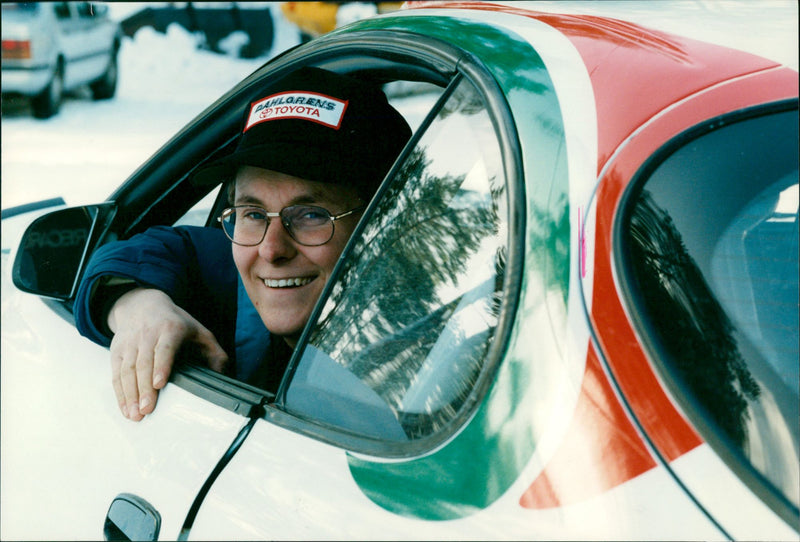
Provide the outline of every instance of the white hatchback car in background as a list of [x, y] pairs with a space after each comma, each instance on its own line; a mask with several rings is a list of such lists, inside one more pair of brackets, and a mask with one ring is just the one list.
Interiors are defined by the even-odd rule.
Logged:
[[33, 114], [36, 118], [48, 118], [58, 113], [64, 92], [88, 84], [94, 100], [109, 99], [115, 95], [117, 83], [117, 55], [122, 37], [119, 26], [108, 17], [106, 6], [87, 2], [25, 2], [25, 3], [2, 3], [2, 95], [17, 94], [31, 97]]

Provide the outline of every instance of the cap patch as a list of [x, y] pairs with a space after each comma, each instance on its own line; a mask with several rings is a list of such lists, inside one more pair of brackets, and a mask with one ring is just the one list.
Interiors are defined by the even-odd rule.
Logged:
[[338, 129], [347, 106], [348, 102], [321, 94], [309, 92], [284, 92], [267, 97], [253, 104], [243, 131], [245, 132], [254, 125], [267, 121], [285, 119], [296, 119], [307, 120]]

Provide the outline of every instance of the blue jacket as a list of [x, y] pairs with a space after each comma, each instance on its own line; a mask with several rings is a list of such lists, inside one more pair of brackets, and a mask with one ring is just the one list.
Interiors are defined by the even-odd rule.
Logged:
[[104, 321], [111, 300], [102, 297], [111, 290], [102, 288], [104, 278], [115, 277], [131, 280], [141, 286], [156, 288], [168, 294], [176, 304], [188, 312], [209, 329], [234, 363], [233, 376], [246, 382], [252, 376], [269, 344], [269, 334], [246, 294], [233, 261], [230, 242], [220, 229], [192, 226], [169, 227], [158, 226], [124, 241], [113, 242], [99, 248], [90, 259], [78, 289], [73, 309], [77, 327], [80, 333], [94, 342], [106, 346], [110, 345], [111, 335]]
[[[104, 322], [108, 308], [121, 294], [110, 294], [114, 288], [102, 286], [103, 278], [114, 277], [132, 280], [138, 285], [156, 288], [165, 292], [180, 306], [196, 318], [213, 333], [234, 363], [233, 377], [275, 393], [292, 352], [283, 340], [277, 340], [270, 346], [269, 334], [246, 294], [233, 261], [230, 242], [220, 229], [184, 226], [180, 227], [155, 227], [126, 241], [113, 242], [101, 247], [93, 254], [79, 287], [74, 305], [74, 314], [79, 332], [98, 344], [109, 346], [111, 335]], [[376, 438], [407, 439], [406, 433], [385, 400], [349, 370], [312, 346], [307, 346], [308, 361], [295, 374], [287, 396], [293, 411], [336, 425], [350, 428]]]

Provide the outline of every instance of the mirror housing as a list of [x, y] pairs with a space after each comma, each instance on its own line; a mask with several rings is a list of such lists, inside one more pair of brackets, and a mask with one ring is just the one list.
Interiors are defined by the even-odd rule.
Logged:
[[140, 497], [126, 492], [115, 497], [110, 506], [104, 525], [103, 531], [105, 540], [120, 540], [153, 541], [158, 539], [161, 523], [161, 518], [159, 513], [151, 504]]
[[16, 287], [23, 291], [50, 298], [66, 301], [74, 297], [81, 276], [92, 247], [106, 230], [115, 209], [112, 203], [101, 204], [58, 210], [39, 217], [30, 225], [22, 236], [12, 269], [12, 280]]

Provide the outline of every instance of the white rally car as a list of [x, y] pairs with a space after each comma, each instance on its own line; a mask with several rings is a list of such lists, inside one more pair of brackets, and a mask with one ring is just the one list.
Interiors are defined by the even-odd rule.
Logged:
[[[1, 538], [6, 539], [621, 539], [795, 539], [800, 537], [798, 345], [798, 72], [771, 59], [610, 18], [480, 3], [422, 4], [336, 30], [267, 62], [185, 127], [102, 203], [74, 208], [27, 207], [3, 211]], [[413, 91], [422, 118], [413, 121], [414, 135], [364, 215], [317, 307], [276, 395], [244, 384], [188, 361], [174, 371], [154, 413], [138, 424], [120, 416], [109, 380], [108, 351], [77, 335], [71, 303], [85, 261], [99, 245], [160, 225], [191, 222], [213, 228], [226, 199], [218, 187], [192, 182], [195, 167], [232, 151], [247, 98], [273, 75], [308, 64]]]

